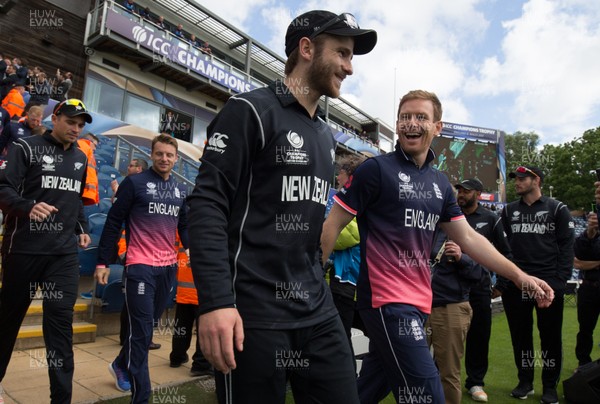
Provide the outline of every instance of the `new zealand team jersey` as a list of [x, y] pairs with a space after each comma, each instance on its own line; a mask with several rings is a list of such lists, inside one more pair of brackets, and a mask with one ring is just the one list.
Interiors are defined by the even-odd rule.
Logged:
[[190, 248], [193, 273], [198, 292], [200, 310], [204, 312], [226, 307], [237, 307], [246, 328], [291, 329], [313, 325], [337, 315], [324, 277], [319, 255], [319, 243], [325, 209], [334, 172], [334, 142], [330, 127], [321, 119], [311, 117], [281, 81], [266, 87], [232, 97], [208, 128], [209, 137], [193, 193], [190, 197]]
[[[87, 221], [83, 213], [81, 195], [85, 181], [87, 162], [86, 156], [75, 144], [66, 149], [48, 131], [41, 136], [30, 136], [15, 141], [10, 148], [8, 158], [10, 162], [4, 169], [0, 170], [0, 206], [5, 216], [5, 227], [2, 248], [2, 255], [12, 253], [34, 255], [60, 255], [77, 253], [77, 234], [88, 233]], [[42, 221], [30, 220], [29, 215], [35, 203], [44, 202], [57, 208], [57, 212], [51, 214]]]
[[507, 204], [502, 212], [502, 221], [514, 258], [514, 263], [526, 273], [543, 279], [555, 290], [563, 290], [572, 273], [574, 254], [573, 247], [575, 238], [574, 223], [567, 206], [563, 203], [552, 198], [542, 196], [530, 206], [521, 199]]
[[98, 264], [110, 264], [116, 248], [116, 244], [120, 236], [123, 223], [125, 223], [127, 247], [126, 265], [139, 264], [154, 266], [165, 266], [174, 264], [177, 260], [177, 255], [174, 249], [177, 228], [181, 237], [182, 244], [187, 248], [188, 242], [185, 203], [186, 194], [183, 186], [175, 180], [172, 174], [167, 181], [151, 168], [141, 173], [126, 177], [119, 186], [114, 203], [108, 214], [99, 245]]
[[358, 168], [351, 179], [334, 198], [336, 202], [348, 212], [357, 216], [360, 234], [361, 252], [361, 267], [357, 288], [357, 309], [377, 308], [389, 303], [400, 303], [412, 305], [425, 313], [430, 313], [432, 301], [429, 260], [435, 231], [437, 223], [465, 219], [456, 202], [453, 190], [446, 176], [428, 164], [436, 157], [430, 149], [425, 164], [418, 168], [410, 157], [397, 145], [395, 152], [369, 159]]

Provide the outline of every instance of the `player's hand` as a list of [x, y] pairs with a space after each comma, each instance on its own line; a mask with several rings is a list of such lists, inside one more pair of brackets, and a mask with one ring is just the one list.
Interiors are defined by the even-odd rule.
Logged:
[[79, 235], [78, 236], [78, 243], [79, 247], [83, 248], [87, 248], [91, 242], [91, 237], [87, 234], [81, 234]]
[[536, 300], [538, 307], [542, 308], [546, 308], [550, 306], [554, 298], [554, 292], [552, 288], [544, 281], [536, 277], [531, 276], [526, 274], [523, 274], [519, 281], [518, 287], [523, 291]]
[[596, 204], [600, 204], [600, 181], [598, 181], [594, 183], [594, 184], [596, 188], [595, 193]]
[[598, 217], [596, 213], [590, 213], [587, 218], [587, 226], [586, 233], [587, 237], [591, 239], [595, 237], [598, 233]]
[[29, 214], [29, 219], [37, 222], [41, 222], [48, 218], [51, 214], [59, 212], [58, 209], [54, 206], [48, 204], [44, 202], [39, 202], [34, 205]]
[[499, 290], [495, 288], [492, 288], [491, 300], [499, 297], [502, 296], [502, 292]]
[[454, 242], [450, 240], [447, 240], [445, 244], [444, 254], [448, 256], [450, 256], [454, 257], [456, 262], [460, 261], [460, 260], [462, 256], [462, 251], [459, 245]]
[[234, 348], [238, 351], [242, 351], [244, 338], [243, 323], [238, 311], [234, 308], [222, 308], [206, 313], [200, 316], [198, 320], [199, 335], [201, 350], [208, 361], [218, 370], [225, 374], [236, 368]]
[[116, 193], [117, 190], [119, 185], [117, 180], [115, 179], [113, 179], [110, 184], [111, 188], [111, 190], [114, 192], [112, 193]]
[[110, 274], [110, 268], [108, 267], [96, 267], [94, 275], [94, 277], [99, 285], [105, 285], [108, 283], [108, 279]]

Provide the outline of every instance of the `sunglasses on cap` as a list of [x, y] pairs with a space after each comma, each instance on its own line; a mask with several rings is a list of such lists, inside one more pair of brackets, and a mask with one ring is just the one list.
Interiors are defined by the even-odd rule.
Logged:
[[58, 104], [55, 108], [55, 115], [60, 113], [60, 109], [65, 105], [79, 107], [83, 108], [84, 111], [88, 111], [85, 105], [81, 100], [72, 98], [74, 99], [68, 99]]
[[515, 171], [522, 174], [526, 174], [528, 173], [538, 178], [540, 178], [538, 174], [535, 173], [535, 172], [528, 168], [523, 166], [518, 166]]
[[[349, 13], [342, 13], [324, 24], [310, 35], [309, 39], [313, 39], [317, 36], [324, 32], [329, 28], [339, 22], [346, 21], [356, 21], [355, 17]], [[358, 26], [356, 23], [356, 29]]]

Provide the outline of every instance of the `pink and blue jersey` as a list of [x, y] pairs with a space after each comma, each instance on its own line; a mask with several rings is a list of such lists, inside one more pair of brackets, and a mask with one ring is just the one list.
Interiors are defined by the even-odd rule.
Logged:
[[100, 242], [98, 264], [109, 264], [116, 248], [116, 243], [119, 238], [123, 224], [125, 224], [127, 243], [126, 265], [141, 264], [153, 266], [168, 266], [177, 262], [177, 254], [173, 247], [176, 239], [176, 230], [179, 230], [184, 248], [188, 246], [185, 203], [186, 193], [185, 188], [171, 176], [166, 181], [152, 169], [126, 177], [120, 185], [117, 192], [115, 201], [108, 214]]
[[453, 189], [446, 176], [429, 165], [435, 154], [430, 149], [425, 166], [417, 167], [411, 158], [398, 147], [395, 152], [369, 159], [358, 168], [351, 179], [334, 198], [336, 203], [350, 213], [357, 216], [361, 242], [361, 266], [357, 288], [357, 309], [377, 308], [390, 303], [410, 304], [428, 315], [431, 310], [432, 297], [429, 260], [437, 223], [465, 219], [456, 202]]

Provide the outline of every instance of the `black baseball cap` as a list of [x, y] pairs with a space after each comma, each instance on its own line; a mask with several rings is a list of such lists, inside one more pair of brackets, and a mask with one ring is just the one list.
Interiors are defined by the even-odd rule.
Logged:
[[514, 172], [509, 173], [509, 178], [513, 179], [516, 177], [520, 177], [520, 178], [529, 176], [534, 178], [537, 177], [541, 179], [539, 180], [544, 180], [544, 175], [543, 171], [539, 168], [534, 166], [518, 166]]
[[473, 179], [468, 179], [464, 180], [460, 183], [453, 185], [457, 189], [461, 187], [467, 190], [483, 191], [483, 185], [480, 180], [479, 180], [475, 178], [471, 178]]
[[61, 114], [68, 116], [68, 117], [83, 116], [86, 123], [92, 123], [92, 116], [88, 113], [86, 108], [82, 101], [75, 99], [68, 99], [63, 101], [56, 105], [54, 109], [53, 114], [57, 116]]
[[288, 27], [285, 39], [285, 52], [288, 57], [298, 46], [300, 39], [304, 37], [313, 38], [324, 33], [341, 36], [354, 37], [354, 47], [353, 54], [360, 55], [368, 53], [375, 47], [377, 41], [377, 35], [376, 31], [368, 29], [360, 29], [355, 17], [349, 13], [344, 13], [337, 15], [331, 12], [322, 10], [314, 10], [305, 13], [295, 18]]

